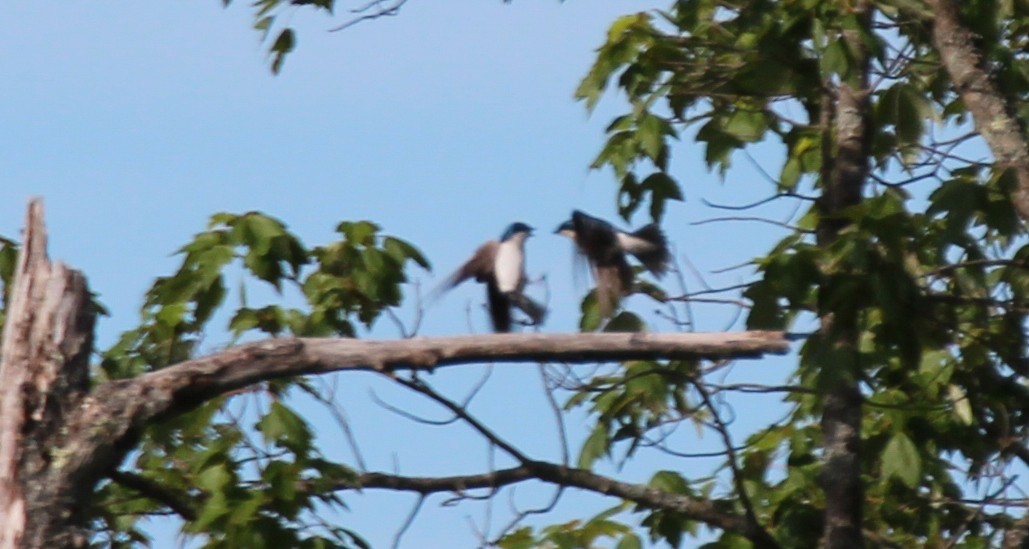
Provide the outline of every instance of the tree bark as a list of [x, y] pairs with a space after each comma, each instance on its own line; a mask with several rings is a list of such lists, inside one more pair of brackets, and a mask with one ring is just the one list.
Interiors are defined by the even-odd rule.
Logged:
[[[132, 379], [106, 383], [96, 388], [84, 402], [70, 430], [76, 434], [69, 441], [69, 453], [86, 468], [99, 459], [91, 451], [105, 452], [128, 441], [147, 424], [183, 413], [214, 397], [270, 379], [347, 370], [395, 371], [416, 370], [430, 372], [440, 367], [483, 362], [529, 362], [552, 361], [578, 363], [639, 359], [736, 358], [757, 357], [767, 353], [784, 354], [789, 350], [789, 343], [782, 332], [753, 332], [731, 333], [682, 333], [660, 334], [627, 333], [541, 334], [494, 334], [399, 340], [369, 340], [314, 338], [291, 338], [271, 339], [237, 346], [213, 355], [192, 360]], [[116, 466], [120, 457], [111, 455], [99, 460], [107, 467]]]
[[1011, 199], [1019, 215], [1025, 220], [1029, 220], [1029, 144], [1025, 129], [1015, 115], [1015, 106], [1010, 104], [991, 77], [982, 54], [976, 49], [974, 33], [961, 21], [958, 3], [953, 0], [926, 0], [933, 13], [931, 21], [933, 45], [940, 55], [941, 60], [951, 79], [955, 89], [973, 116], [975, 126], [991, 151], [999, 167], [1013, 169], [1016, 176], [1016, 187], [1012, 193]]
[[[42, 203], [35, 199], [30, 203], [25, 233], [3, 330], [2, 349], [0, 356], [0, 407], [0, 548], [27, 547], [60, 547], [83, 546], [88, 539], [67, 525], [81, 522], [82, 505], [72, 503], [73, 498], [52, 481], [61, 474], [62, 456], [57, 451], [68, 419], [88, 389], [88, 360], [92, 345], [94, 320], [84, 276], [60, 264], [52, 265], [47, 257]], [[61, 536], [51, 536], [55, 532], [63, 532]]]
[[[857, 355], [857, 304], [832, 303], [827, 296], [840, 295], [843, 291], [833, 286], [846, 277], [847, 273], [835, 273], [820, 290], [819, 311], [820, 327], [815, 344], [823, 348], [822, 358], [817, 365], [826, 387], [821, 424], [824, 440], [823, 468], [820, 479], [826, 500], [825, 520], [822, 545], [830, 549], [857, 549], [864, 546], [862, 533], [864, 496], [861, 478], [861, 435], [862, 401], [859, 384], [861, 373]], [[823, 159], [823, 192], [818, 202], [820, 214], [817, 236], [818, 245], [825, 250], [840, 237], [840, 231], [850, 223], [841, 213], [846, 209], [861, 203], [864, 185], [869, 173], [869, 56], [861, 35], [871, 29], [871, 8], [866, 0], [857, 0], [851, 8], [864, 28], [842, 31], [842, 37], [854, 57], [850, 75], [842, 78], [834, 98], [826, 97], [822, 113], [831, 112], [832, 124], [823, 121], [825, 150], [830, 150], [831, 136], [835, 129], [835, 154]]]

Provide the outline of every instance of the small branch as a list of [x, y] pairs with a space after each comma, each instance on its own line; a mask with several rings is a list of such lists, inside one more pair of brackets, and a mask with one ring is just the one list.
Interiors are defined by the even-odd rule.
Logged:
[[759, 537], [764, 540], [766, 544], [775, 545], [774, 538], [760, 525], [753, 504], [747, 491], [739, 465], [738, 459], [734, 444], [728, 430], [728, 426], [722, 419], [709, 393], [701, 380], [692, 379], [691, 383], [698, 392], [706, 407], [710, 410], [715, 429], [722, 439], [724, 447], [727, 453], [727, 461], [731, 470], [734, 484], [741, 504], [745, 510], [745, 514], [751, 530], [760, 533]]
[[796, 232], [806, 234], [815, 234], [814, 230], [801, 228], [790, 224], [760, 217], [746, 216], [730, 216], [726, 217], [713, 218], [692, 222], [691, 225], [697, 226], [716, 222], [745, 221], [759, 222], [790, 230]]
[[668, 493], [646, 485], [626, 483], [585, 470], [545, 462], [530, 460], [519, 466], [483, 474], [445, 477], [408, 477], [383, 473], [367, 473], [357, 476], [353, 482], [337, 486], [336, 490], [378, 488], [427, 494], [439, 492], [454, 492], [459, 494], [472, 489], [494, 489], [530, 480], [537, 480], [565, 487], [576, 487], [587, 491], [620, 498], [651, 509], [672, 511], [682, 514], [685, 518], [702, 522], [716, 528], [739, 534], [753, 541], [757, 547], [779, 547], [773, 542], [769, 544], [765, 543], [767, 534], [751, 525], [743, 518], [727, 510], [733, 506], [727, 501], [697, 499], [685, 495]]
[[[401, 8], [408, 0], [397, 0], [392, 4], [383, 7], [384, 0], [374, 0], [364, 6], [350, 11], [353, 13], [361, 13], [363, 14], [348, 21], [336, 27], [329, 29], [329, 32], [337, 32], [345, 29], [364, 21], [376, 19], [389, 16], [394, 16], [398, 14]], [[372, 11], [372, 8], [377, 8]]]
[[446, 398], [424, 383], [418, 380], [410, 381], [394, 377], [394, 381], [433, 400], [446, 408], [457, 417], [461, 419], [495, 446], [501, 449], [520, 462], [527, 462], [527, 457], [511, 444], [489, 429], [474, 417], [461, 405]]
[[1029, 269], [1029, 263], [1011, 259], [977, 259], [946, 265], [922, 274], [921, 277], [932, 277], [958, 270], [971, 267], [996, 267], [1001, 266], [1022, 269]]
[[747, 210], [784, 198], [792, 198], [809, 201], [813, 201], [813, 198], [795, 193], [789, 192], [782, 192], [776, 194], [749, 204], [739, 205], [727, 205], [714, 203], [702, 198], [702, 202], [707, 206], [717, 209], [739, 211]]
[[196, 520], [197, 516], [193, 498], [187, 494], [166, 487], [157, 482], [138, 474], [124, 471], [115, 471], [108, 476], [113, 482], [132, 490], [149, 499], [168, 507], [186, 521]]
[[416, 518], [419, 511], [426, 498], [426, 494], [421, 494], [399, 530], [395, 534], [392, 547], [395, 549], [399, 548], [401, 540], [404, 534], [410, 527]]

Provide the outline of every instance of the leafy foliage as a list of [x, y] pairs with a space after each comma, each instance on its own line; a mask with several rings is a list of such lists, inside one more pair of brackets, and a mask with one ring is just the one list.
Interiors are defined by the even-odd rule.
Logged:
[[354, 337], [356, 321], [369, 328], [386, 308], [399, 305], [403, 296], [401, 286], [407, 279], [404, 269], [410, 261], [428, 270], [430, 264], [415, 247], [398, 238], [380, 235], [378, 226], [367, 221], [342, 223], [336, 228], [343, 238], [330, 244], [309, 249], [278, 220], [255, 211], [240, 215], [221, 213], [212, 216], [208, 230], [195, 236], [192, 242], [178, 250], [184, 261], [174, 275], [158, 278], [145, 297], [140, 326], [123, 334], [118, 343], [103, 355], [102, 370], [108, 378], [129, 377], [192, 357], [213, 314], [224, 304], [227, 295], [226, 270], [240, 267], [245, 275], [281, 294], [288, 288], [299, 291], [308, 308], [303, 309], [272, 305], [252, 308], [247, 301], [246, 282], [240, 282], [240, 304], [227, 326], [239, 338], [250, 332], [272, 335], [317, 336], [334, 335]]
[[[842, 211], [842, 229], [828, 244], [814, 238], [824, 214], [817, 199], [773, 250], [753, 261], [757, 276], [742, 293], [752, 305], [746, 324], [754, 329], [792, 329], [825, 314], [857, 318], [858, 348], [849, 352], [831, 328], [807, 337], [787, 402], [795, 405], [787, 425], [772, 425], [750, 436], [742, 450], [725, 465], [746, 489], [761, 523], [783, 547], [818, 545], [824, 502], [818, 486], [821, 395], [849, 363], [858, 367], [865, 397], [862, 460], [866, 490], [865, 529], [881, 536], [880, 543], [903, 546], [940, 544], [949, 539], [969, 547], [986, 545], [1012, 517], [983, 513], [963, 502], [985, 476], [1003, 479], [1013, 462], [1012, 443], [1024, 449], [1029, 424], [1025, 404], [1028, 263], [1025, 228], [1011, 204], [1013, 174], [1003, 166], [969, 160], [958, 151], [974, 146], [976, 136], [966, 131], [970, 114], [953, 89], [926, 32], [931, 14], [914, 2], [875, 2], [876, 26], [865, 28], [844, 3], [802, 0], [726, 2], [682, 0], [662, 12], [628, 15], [614, 22], [577, 94], [590, 109], [611, 87], [626, 95], [631, 109], [608, 125], [608, 140], [593, 166], [611, 168], [619, 183], [619, 205], [624, 217], [649, 204], [653, 218], [660, 217], [665, 199], [682, 197], [682, 192], [642, 193], [638, 174], [655, 169], [669, 188], [681, 187], [668, 162], [674, 140], [687, 136], [704, 148], [707, 166], [728, 179], [738, 152], [778, 145], [783, 161], [768, 193], [785, 197], [820, 196], [836, 169], [837, 146], [831, 110], [841, 82], [853, 81], [860, 67], [845, 35], [855, 32], [872, 59], [873, 84], [865, 117], [871, 129], [868, 159], [873, 178], [857, 205]], [[1029, 93], [1029, 61], [1016, 53], [1027, 38], [1028, 12], [1023, 4], [983, 0], [961, 3], [964, 20], [983, 39], [983, 54], [995, 64], [997, 82], [1010, 98]], [[674, 384], [665, 380], [645, 393], [655, 400], [632, 401], [626, 378], [601, 389], [592, 385], [571, 400], [573, 404], [592, 403], [597, 422], [580, 455], [581, 467], [610, 455], [615, 433], [637, 432], [628, 442], [633, 449], [650, 425], [638, 420]], [[643, 521], [649, 528], [662, 523], [664, 539], [677, 546], [681, 538], [656, 511]], [[737, 547], [740, 538], [727, 531], [711, 547]], [[1024, 127], [1029, 124], [1024, 108], [1019, 114]]]
[[[228, 296], [226, 277], [234, 270], [281, 295], [293, 289], [306, 301], [304, 309], [272, 305], [251, 308], [246, 299], [246, 279], [240, 283], [241, 302], [226, 326], [239, 338], [251, 333], [303, 336], [318, 335], [356, 336], [356, 323], [369, 327], [387, 308], [400, 305], [409, 261], [427, 269], [430, 264], [413, 245], [395, 237], [382, 235], [378, 226], [366, 221], [341, 223], [337, 228], [341, 240], [309, 249], [279, 221], [262, 213], [251, 212], [239, 215], [222, 213], [213, 215], [208, 228], [179, 250], [183, 262], [174, 275], [158, 278], [145, 296], [140, 326], [125, 333], [102, 357], [100, 378], [114, 379], [129, 377], [190, 358], [197, 352], [205, 332]], [[317, 520], [324, 507], [344, 506], [336, 491], [354, 479], [349, 467], [330, 461], [318, 450], [313, 430], [290, 403], [297, 391], [324, 402], [327, 396], [303, 379], [270, 382], [264, 391], [214, 400], [189, 413], [148, 429], [130, 467], [178, 499], [187, 501], [193, 515], [183, 531], [204, 540], [204, 547], [367, 547], [355, 532]], [[136, 527], [137, 518], [162, 511], [167, 500], [112, 481], [101, 489], [95, 505], [97, 529], [110, 535], [109, 543], [116, 546], [146, 539]]]

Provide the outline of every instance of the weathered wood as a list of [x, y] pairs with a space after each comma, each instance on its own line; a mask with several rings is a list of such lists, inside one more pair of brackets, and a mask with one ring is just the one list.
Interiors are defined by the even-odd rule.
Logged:
[[69, 468], [97, 468], [107, 471], [121, 460], [111, 450], [126, 446], [126, 441], [149, 423], [180, 414], [216, 396], [271, 379], [348, 370], [402, 371], [411, 370], [431, 371], [440, 367], [483, 362], [527, 362], [545, 361], [575, 363], [666, 358], [743, 358], [788, 353], [789, 343], [783, 332], [756, 332], [647, 334], [638, 333], [498, 334], [394, 340], [364, 340], [329, 338], [280, 338], [249, 343], [175, 365], [132, 379], [108, 383], [96, 388], [84, 402], [70, 431], [76, 435], [68, 441]]
[[0, 357], [0, 442], [0, 548], [56, 546], [42, 536], [38, 526], [50, 520], [62, 520], [68, 511], [50, 506], [52, 488], [48, 477], [52, 471], [51, 449], [57, 444], [68, 414], [78, 403], [88, 388], [88, 357], [92, 347], [94, 316], [91, 311], [88, 291], [82, 275], [59, 264], [52, 265], [47, 256], [42, 203], [33, 199], [29, 207], [25, 231], [5, 322]]

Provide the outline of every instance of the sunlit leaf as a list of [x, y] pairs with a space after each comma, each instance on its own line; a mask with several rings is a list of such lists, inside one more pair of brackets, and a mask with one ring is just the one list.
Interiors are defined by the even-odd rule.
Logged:
[[909, 487], [913, 487], [917, 485], [921, 475], [921, 459], [917, 449], [911, 439], [902, 433], [895, 433], [887, 444], [882, 454], [882, 475], [887, 478], [895, 477]]

